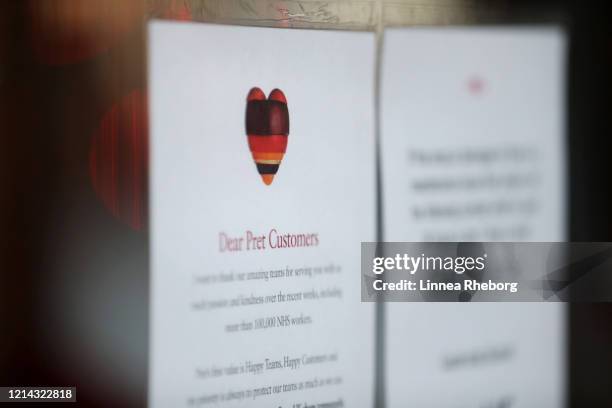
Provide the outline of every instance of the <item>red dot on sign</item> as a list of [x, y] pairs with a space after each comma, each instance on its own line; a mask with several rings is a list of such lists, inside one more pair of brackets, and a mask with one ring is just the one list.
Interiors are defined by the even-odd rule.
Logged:
[[485, 81], [478, 77], [472, 77], [472, 78], [468, 80], [468, 88], [469, 92], [475, 95], [480, 94], [484, 92], [485, 86]]
[[92, 138], [89, 155], [89, 171], [93, 189], [106, 208], [114, 216], [136, 230], [141, 230], [146, 224], [146, 210], [148, 163], [148, 125], [146, 95], [139, 90], [135, 90], [125, 96], [111, 107], [103, 116]]

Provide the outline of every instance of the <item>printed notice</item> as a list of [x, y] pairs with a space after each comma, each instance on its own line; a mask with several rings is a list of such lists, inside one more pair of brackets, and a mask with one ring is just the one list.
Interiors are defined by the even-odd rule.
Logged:
[[[385, 240], [414, 242], [443, 241], [561, 241], [565, 239], [565, 157], [563, 104], [564, 37], [562, 32], [554, 28], [445, 28], [441, 29], [394, 29], [385, 31], [381, 104], [382, 187]], [[560, 407], [564, 399], [564, 306], [551, 304], [391, 303], [386, 305], [385, 375], [388, 407]]]
[[374, 39], [371, 33], [271, 29], [199, 24], [154, 22], [149, 25], [149, 77], [151, 128], [151, 352], [149, 400], [150, 407], [352, 407], [372, 405], [374, 377], [374, 305], [360, 302], [360, 242], [375, 240], [375, 178], [373, 117]]

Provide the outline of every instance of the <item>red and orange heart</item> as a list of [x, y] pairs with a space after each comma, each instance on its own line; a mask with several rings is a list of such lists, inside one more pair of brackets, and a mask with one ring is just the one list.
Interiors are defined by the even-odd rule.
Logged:
[[248, 91], [245, 124], [249, 147], [258, 171], [266, 185], [271, 185], [286, 151], [289, 132], [289, 115], [286, 97], [282, 91], [278, 89], [272, 90], [267, 99], [261, 88], [255, 87]]

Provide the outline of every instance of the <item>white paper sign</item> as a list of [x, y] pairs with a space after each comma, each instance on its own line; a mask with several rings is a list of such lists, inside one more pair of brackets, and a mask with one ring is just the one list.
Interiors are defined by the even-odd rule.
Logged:
[[[385, 241], [561, 241], [565, 239], [565, 193], [564, 92], [564, 35], [556, 28], [419, 28], [415, 29], [393, 29], [385, 31], [381, 99], [383, 226]], [[558, 304], [470, 304], [395, 303], [387, 305], [385, 347], [387, 407], [558, 407], [563, 405], [565, 391], [565, 308]]]
[[[366, 406], [372, 402], [374, 377], [374, 305], [360, 303], [360, 242], [375, 239], [375, 175], [373, 118], [374, 38], [372, 33], [254, 28], [166, 22], [155, 22], [149, 25], [149, 85], [151, 124], [151, 354], [149, 401], [151, 407], [292, 407], [322, 404], [329, 406]], [[289, 125], [285, 154], [280, 156], [286, 123], [284, 97]], [[247, 94], [257, 101], [252, 106], [252, 119], [247, 117]], [[275, 177], [263, 176], [277, 165]], [[247, 125], [254, 134], [247, 136]]]

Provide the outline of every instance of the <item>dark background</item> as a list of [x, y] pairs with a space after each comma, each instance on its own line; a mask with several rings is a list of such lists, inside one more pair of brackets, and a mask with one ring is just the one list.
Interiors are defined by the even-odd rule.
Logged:
[[[147, 132], [144, 21], [150, 16], [190, 20], [190, 2], [45, 0], [37, 1], [3, 1], [0, 6], [0, 348], [0, 385], [76, 385], [79, 406], [144, 406], [146, 402], [148, 323], [148, 262], [146, 160]], [[569, 165], [569, 235], [572, 241], [612, 241], [612, 168], [611, 151], [612, 46], [611, 13], [605, 3], [569, 1], [507, 2], [473, 1], [468, 6], [499, 12], [505, 22], [562, 22], [569, 31], [568, 109]], [[612, 304], [571, 304], [569, 320], [569, 399], [572, 407], [612, 406]]]

